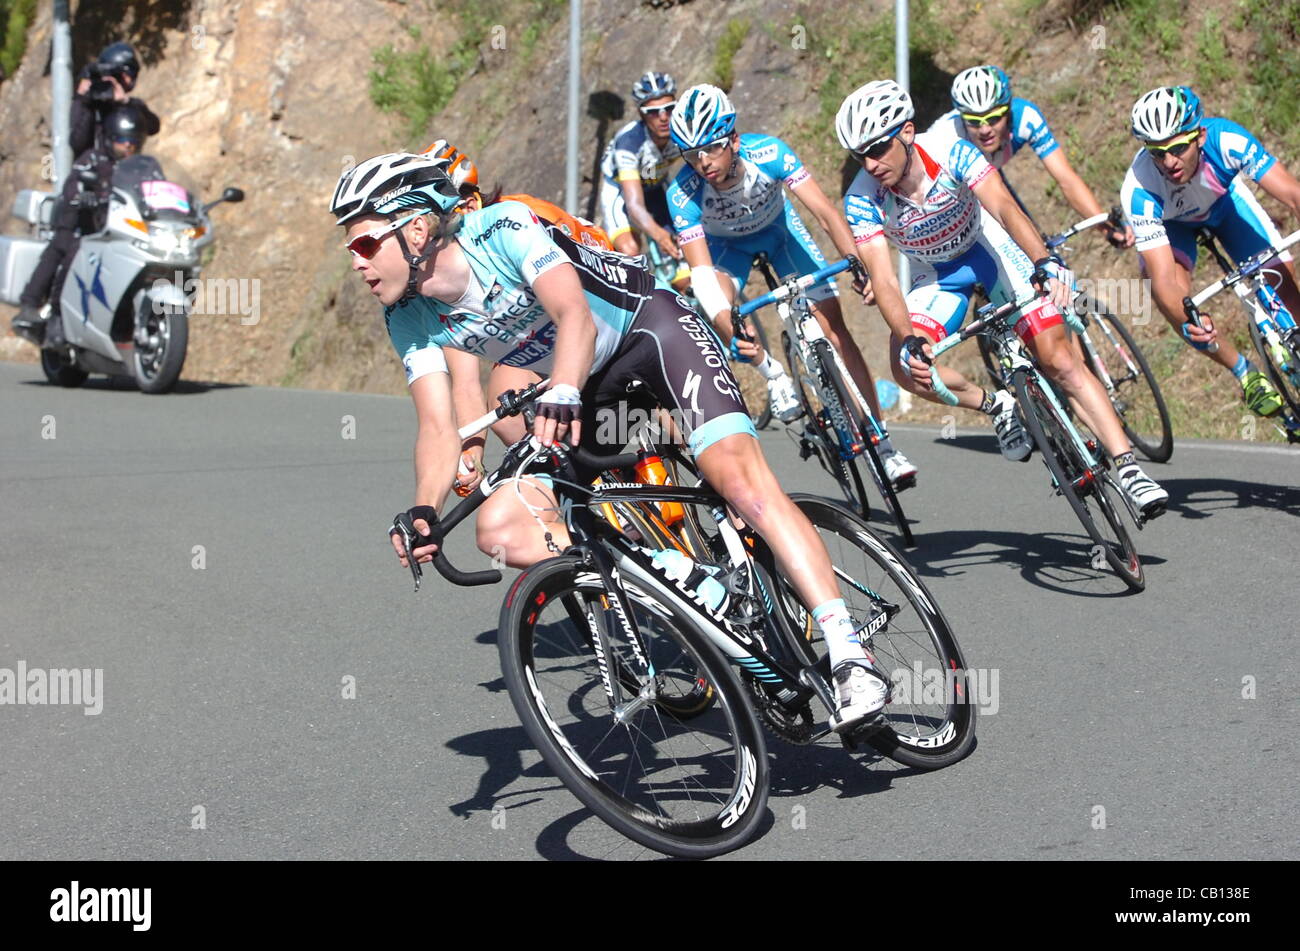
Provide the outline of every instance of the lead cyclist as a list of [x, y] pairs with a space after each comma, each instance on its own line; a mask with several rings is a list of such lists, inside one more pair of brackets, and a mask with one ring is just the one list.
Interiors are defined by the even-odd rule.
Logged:
[[[594, 406], [624, 397], [628, 382], [644, 381], [664, 406], [675, 411], [703, 477], [771, 546], [779, 565], [817, 621], [830, 653], [838, 704], [830, 723], [842, 731], [878, 714], [888, 700], [888, 680], [858, 639], [858, 629], [839, 593], [829, 555], [814, 527], [781, 489], [764, 457], [718, 338], [675, 292], [622, 257], [578, 245], [557, 230], [548, 232], [526, 206], [508, 200], [464, 215], [457, 210], [464, 200], [448, 174], [447, 161], [403, 152], [372, 157], [341, 175], [329, 208], [344, 229], [353, 268], [383, 306], [388, 333], [404, 366], [417, 417], [415, 506], [409, 510], [417, 529], [426, 535], [454, 482], [460, 452], [446, 354], [459, 352], [547, 374], [552, 382], [538, 402], [533, 436], [544, 445], [577, 444], [583, 432], [594, 433]], [[571, 544], [549, 485], [530, 478], [520, 493], [495, 492], [479, 510], [477, 543], [483, 551], [503, 551], [510, 565], [526, 568]], [[429, 562], [437, 546], [428, 544], [412, 553], [419, 562]], [[405, 566], [403, 546], [393, 538], [394, 551]], [[686, 382], [693, 375], [707, 381], [696, 388]], [[693, 400], [682, 406], [682, 392], [693, 392]]]

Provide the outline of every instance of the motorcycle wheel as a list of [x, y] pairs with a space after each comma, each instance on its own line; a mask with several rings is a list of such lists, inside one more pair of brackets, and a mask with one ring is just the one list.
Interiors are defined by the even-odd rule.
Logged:
[[67, 361], [52, 350], [41, 348], [40, 353], [41, 367], [48, 381], [61, 387], [70, 388], [79, 387], [84, 384], [89, 376], [88, 372]]
[[166, 305], [155, 306], [152, 298], [146, 294], [141, 300], [137, 329], [142, 325], [150, 341], [144, 347], [136, 340], [133, 356], [134, 374], [138, 388], [144, 393], [157, 394], [169, 392], [178, 382], [186, 354], [188, 335], [188, 316], [185, 308]]

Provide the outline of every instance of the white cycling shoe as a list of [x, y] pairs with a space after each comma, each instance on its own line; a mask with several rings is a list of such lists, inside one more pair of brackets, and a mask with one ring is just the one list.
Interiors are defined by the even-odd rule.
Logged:
[[1135, 464], [1126, 467], [1118, 473], [1120, 486], [1136, 509], [1140, 512], [1144, 521], [1148, 521], [1164, 513], [1168, 502], [1168, 491], [1150, 478], [1139, 466]]
[[832, 678], [836, 687], [838, 706], [830, 719], [830, 726], [836, 733], [851, 730], [880, 713], [887, 703], [889, 696], [889, 683], [863, 658], [844, 661], [835, 667]]
[[894, 452], [880, 458], [886, 475], [896, 492], [902, 491], [915, 485], [916, 481], [917, 469], [902, 453], [895, 450]]
[[788, 374], [784, 374], [767, 382], [768, 395], [771, 412], [774, 417], [784, 423], [789, 423], [801, 417], [804, 413], [803, 407], [795, 392], [793, 380]]
[[992, 420], [1000, 449], [1006, 460], [1019, 462], [1027, 460], [1032, 450], [1032, 445], [1017, 414], [1016, 400], [1008, 391], [1000, 390], [995, 397], [996, 412]]

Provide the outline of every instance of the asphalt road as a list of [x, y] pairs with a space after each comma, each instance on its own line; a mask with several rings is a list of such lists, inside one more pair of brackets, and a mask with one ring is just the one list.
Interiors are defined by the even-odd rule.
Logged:
[[[189, 384], [170, 397], [147, 397], [98, 377], [76, 392], [47, 386], [35, 365], [0, 365], [0, 669], [102, 668], [98, 715], [70, 705], [0, 705], [0, 859], [219, 858], [656, 858], [612, 834], [551, 777], [529, 746], [504, 689], [493, 639], [503, 588], [456, 590], [431, 582], [418, 596], [388, 550], [385, 527], [410, 494], [413, 411], [404, 398]], [[962, 764], [934, 774], [913, 773], [874, 755], [769, 742], [774, 770], [769, 822], [762, 837], [730, 858], [1296, 858], [1300, 827], [1294, 783], [1300, 769], [1295, 551], [1300, 527], [1300, 454], [1275, 447], [1179, 442], [1171, 464], [1148, 468], [1171, 492], [1170, 512], [1139, 535], [1149, 589], [1130, 597], [1117, 579], [1088, 565], [1089, 542], [1039, 465], [1004, 463], [987, 429], [942, 439], [937, 429], [897, 427], [896, 442], [921, 467], [920, 485], [901, 496], [920, 544], [911, 557], [954, 624], [970, 666], [999, 673], [998, 712], [980, 718], [978, 748]], [[781, 479], [798, 490], [834, 491], [814, 463], [800, 463], [780, 431], [762, 437]], [[453, 550], [470, 552], [467, 531]]]

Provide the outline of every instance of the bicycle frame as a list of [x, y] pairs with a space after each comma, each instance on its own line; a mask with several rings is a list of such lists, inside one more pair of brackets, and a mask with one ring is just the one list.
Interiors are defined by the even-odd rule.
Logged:
[[[1270, 248], [1253, 256], [1234, 270], [1219, 248], [1212, 235], [1203, 229], [1199, 236], [1200, 242], [1214, 257], [1226, 275], [1214, 292], [1231, 287], [1260, 331], [1262, 337], [1271, 347], [1281, 346], [1280, 332], [1296, 329], [1297, 323], [1268, 279], [1268, 274], [1277, 274], [1276, 270], [1265, 266], [1272, 260], [1300, 239], [1300, 230], [1287, 237], [1276, 249]], [[1194, 309], [1211, 296], [1208, 288], [1191, 299]], [[1251, 302], [1252, 295], [1259, 306]]]

